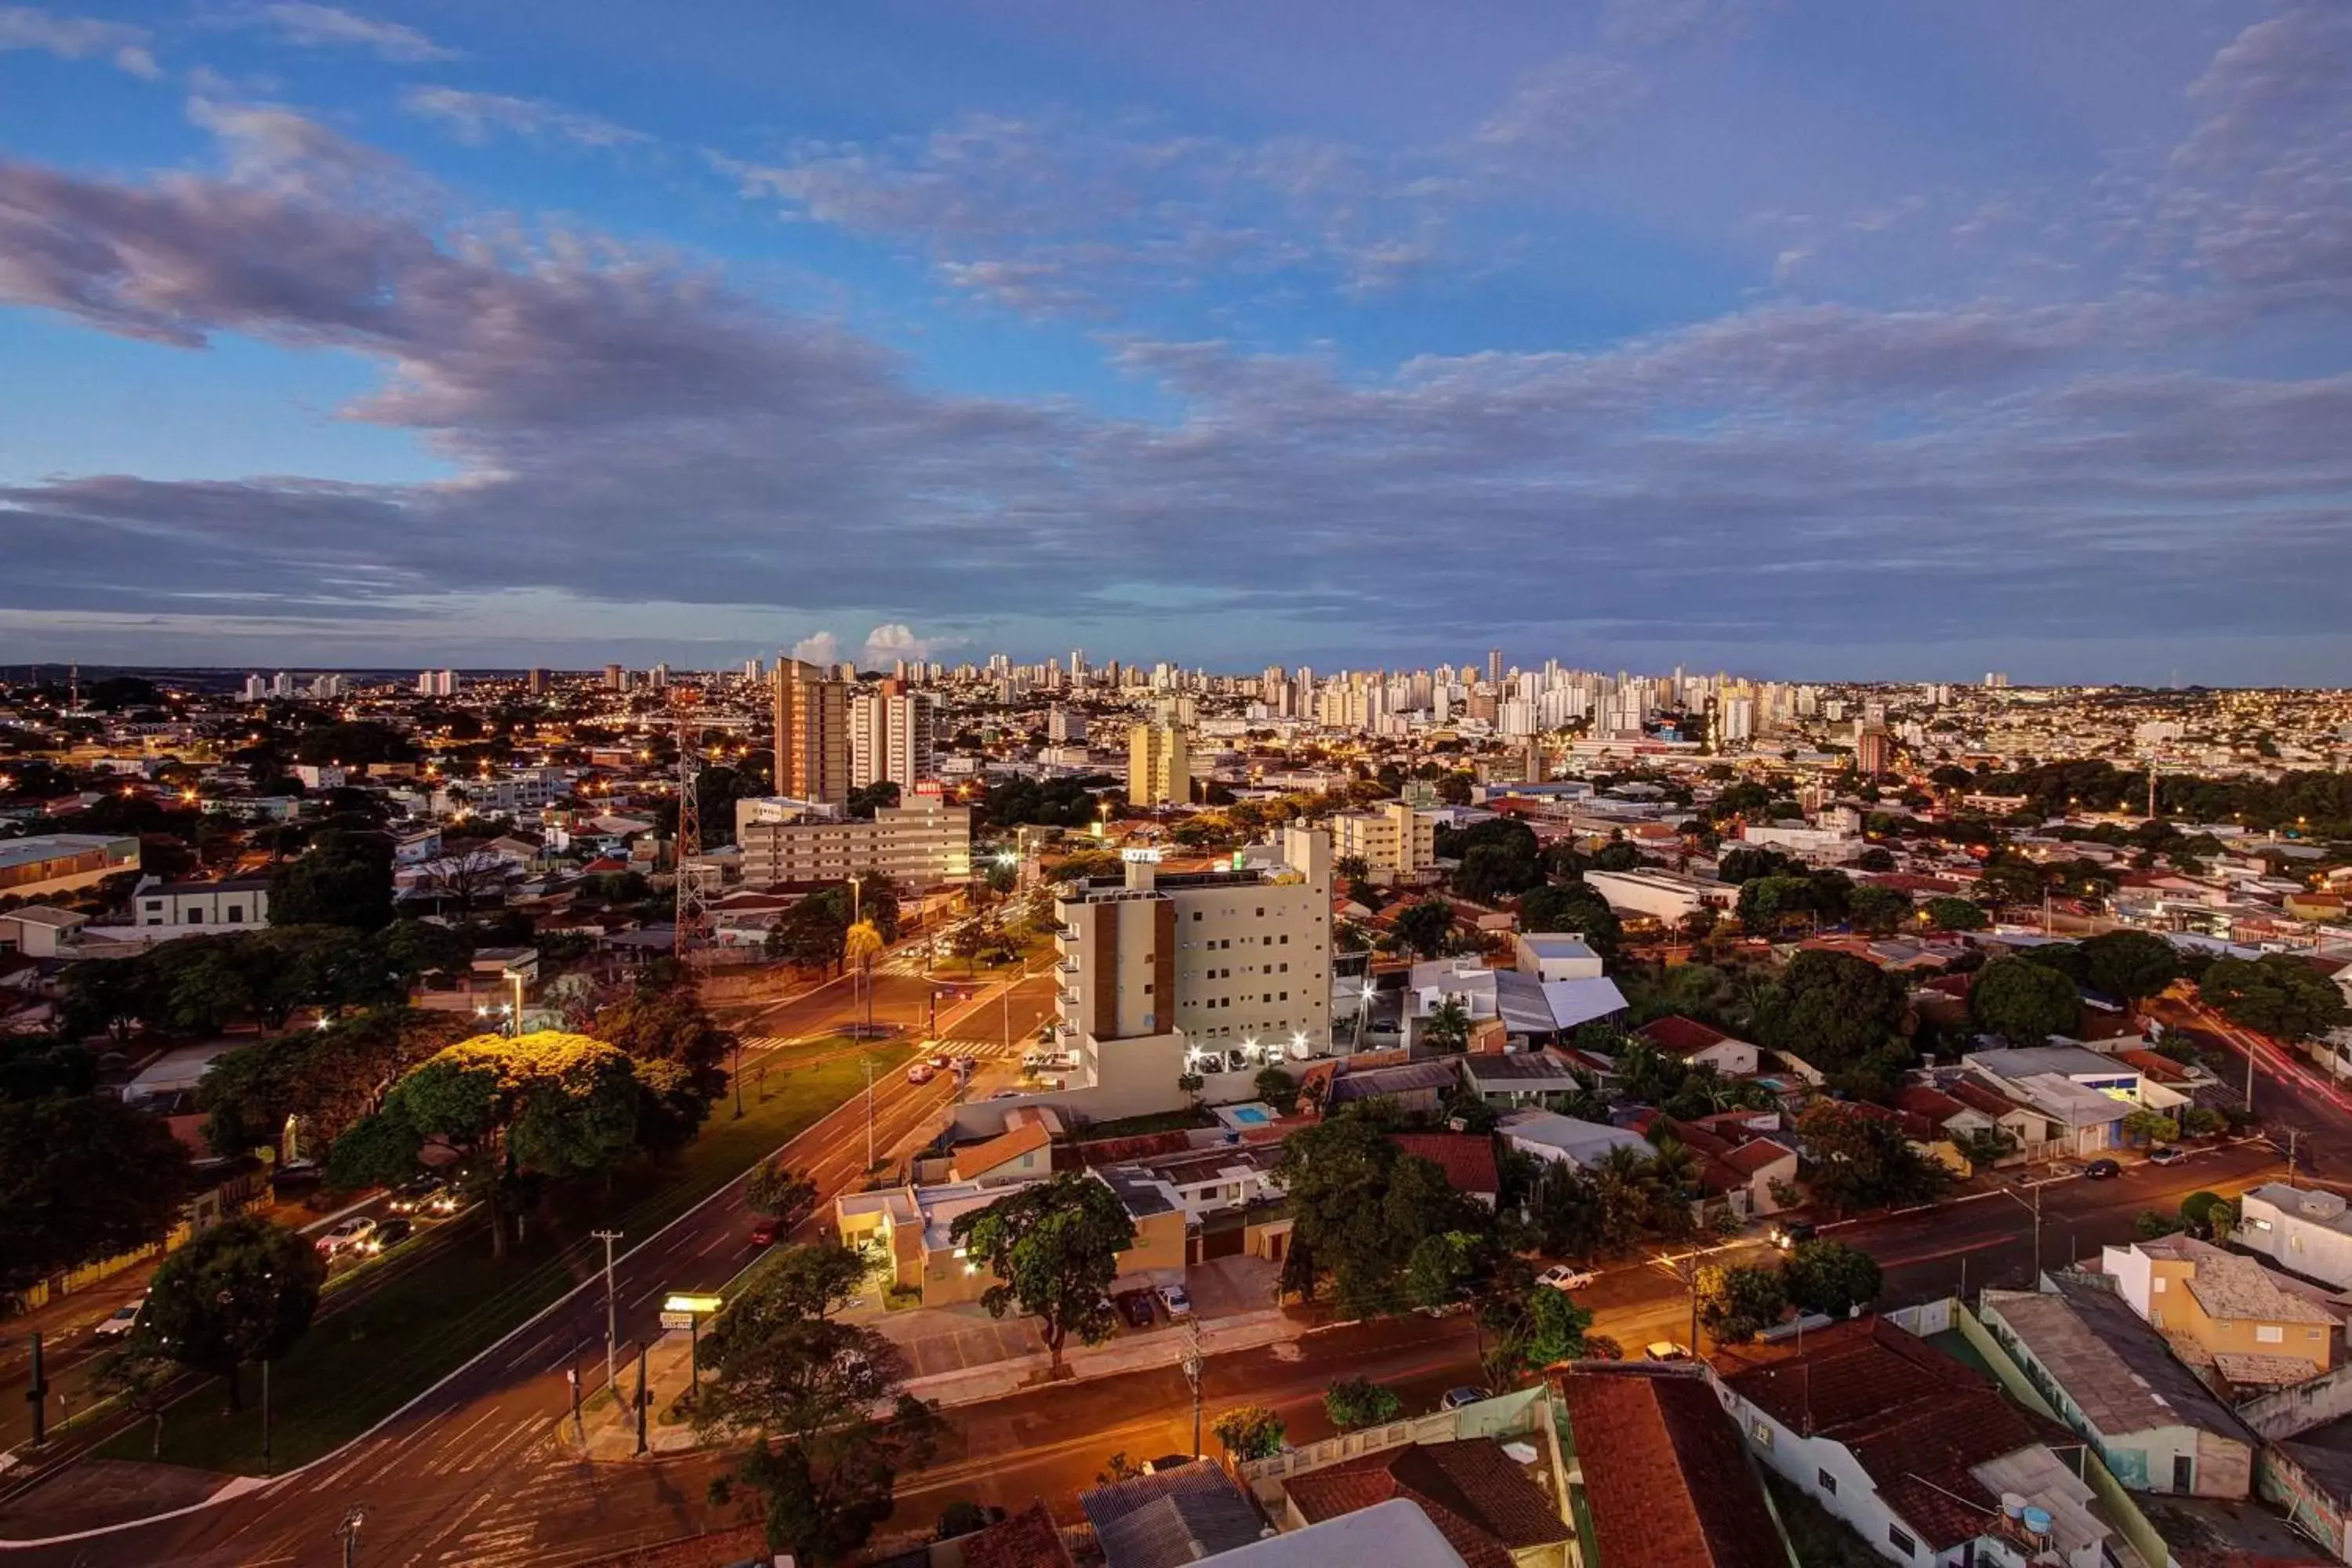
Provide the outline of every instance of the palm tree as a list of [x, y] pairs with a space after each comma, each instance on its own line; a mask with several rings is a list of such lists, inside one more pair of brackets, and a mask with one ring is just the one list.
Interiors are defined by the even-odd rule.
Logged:
[[1603, 1247], [1613, 1250], [1630, 1245], [1645, 1231], [1654, 1208], [1649, 1156], [1631, 1145], [1614, 1145], [1590, 1167], [1598, 1241]]
[[1690, 1203], [1699, 1193], [1701, 1167], [1697, 1155], [1680, 1141], [1668, 1134], [1660, 1138], [1648, 1163], [1654, 1202], [1653, 1226], [1662, 1234], [1672, 1237], [1686, 1233], [1690, 1224]]
[[1430, 1016], [1423, 1025], [1422, 1037], [1431, 1049], [1444, 1054], [1459, 1053], [1466, 1048], [1472, 1022], [1466, 1005], [1462, 997], [1449, 995]]
[[844, 936], [843, 952], [845, 960], [859, 976], [866, 994], [866, 1023], [867, 1035], [872, 1033], [872, 996], [871, 975], [872, 963], [884, 949], [885, 943], [873, 921], [862, 920], [848, 928]]

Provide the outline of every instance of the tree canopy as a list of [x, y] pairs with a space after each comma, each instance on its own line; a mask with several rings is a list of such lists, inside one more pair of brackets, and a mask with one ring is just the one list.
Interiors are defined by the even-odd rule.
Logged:
[[1908, 1042], [1907, 996], [1903, 981], [1860, 957], [1834, 951], [1809, 950], [1797, 952], [1758, 1002], [1752, 1025], [1759, 1044], [1791, 1054], [1822, 1072], [1833, 1087], [1865, 1095], [1884, 1095], [1916, 1058]]
[[319, 833], [301, 858], [278, 867], [271, 875], [269, 893], [272, 923], [287, 925], [343, 925], [372, 931], [390, 923], [393, 917], [392, 844], [378, 833], [330, 829]]
[[1341, 1310], [1360, 1315], [1392, 1313], [1415, 1306], [1435, 1307], [1465, 1298], [1495, 1263], [1493, 1215], [1447, 1185], [1442, 1169], [1427, 1160], [1405, 1154], [1391, 1135], [1397, 1124], [1392, 1110], [1354, 1105], [1286, 1139], [1279, 1169], [1293, 1211], [1297, 1240], [1316, 1269], [1328, 1270]]
[[2182, 973], [2179, 952], [2160, 936], [2139, 931], [2119, 930], [2090, 937], [2079, 945], [2085, 965], [2085, 978], [2094, 990], [2133, 1005], [2160, 993]]
[[277, 1359], [302, 1337], [310, 1326], [326, 1275], [326, 1263], [308, 1237], [255, 1216], [240, 1215], [202, 1232], [162, 1264], [153, 1279], [137, 1332], [175, 1362], [224, 1378], [232, 1407], [242, 1405], [237, 1370], [248, 1361]]
[[1969, 1016], [1978, 1027], [2021, 1046], [2039, 1045], [2053, 1035], [2073, 1036], [2080, 1030], [2082, 1005], [2075, 983], [2060, 970], [2017, 958], [2001, 958], [1987, 965], [1977, 976], [1969, 999]]
[[158, 1241], [176, 1224], [194, 1183], [186, 1152], [160, 1119], [131, 1109], [111, 1094], [67, 1094], [0, 1103], [0, 1291], [24, 1292], [44, 1278]]
[[2240, 1026], [2287, 1042], [2336, 1028], [2352, 1016], [2340, 992], [2329, 979], [2294, 955], [2273, 952], [2253, 960], [2221, 958], [2211, 962], [2200, 981], [2200, 999]]
[[982, 1293], [982, 1306], [1001, 1319], [1014, 1306], [1037, 1319], [1053, 1363], [1058, 1367], [1066, 1341], [1073, 1332], [1089, 1345], [1107, 1336], [1114, 1322], [1107, 1290], [1118, 1271], [1118, 1256], [1135, 1244], [1136, 1226], [1112, 1188], [1089, 1173], [1068, 1172], [1008, 1194], [987, 1206], [960, 1214], [950, 1225], [950, 1240], [966, 1248], [969, 1260], [993, 1272], [996, 1281]]

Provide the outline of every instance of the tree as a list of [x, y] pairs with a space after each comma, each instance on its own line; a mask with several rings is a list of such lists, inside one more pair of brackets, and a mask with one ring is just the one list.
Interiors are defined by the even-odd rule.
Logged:
[[21, 1294], [48, 1276], [157, 1242], [175, 1225], [194, 1184], [187, 1154], [160, 1119], [132, 1110], [112, 1095], [68, 1095], [0, 1103], [0, 1291]]
[[2088, 938], [2080, 944], [2088, 984], [2095, 990], [2132, 1006], [2164, 991], [2182, 973], [2179, 954], [2170, 942], [2151, 933], [2120, 929]]
[[1282, 1114], [1286, 1115], [1295, 1110], [1299, 1084], [1294, 1076], [1280, 1068], [1270, 1066], [1261, 1070], [1254, 1079], [1254, 1090], [1257, 1098]]
[[2037, 1045], [2052, 1036], [2077, 1034], [2081, 1025], [2082, 1005], [2074, 982], [2060, 971], [2020, 959], [2005, 958], [1991, 962], [1977, 977], [1969, 997], [1969, 1015], [1976, 1026], [2021, 1045]]
[[1833, 1086], [1856, 1093], [1885, 1092], [1897, 1073], [1915, 1059], [1908, 1042], [1907, 999], [1904, 981], [1850, 953], [1810, 949], [1797, 953], [1758, 1002], [1752, 1025], [1759, 1044], [1794, 1054], [1829, 1076]]
[[1398, 940], [1412, 952], [1427, 959], [1443, 955], [1451, 939], [1454, 923], [1453, 907], [1441, 898], [1430, 898], [1409, 907], [1396, 915], [1393, 924]]
[[[637, 1066], [643, 1091], [639, 1138], [648, 1146], [663, 1152], [683, 1146], [707, 1119], [711, 1106], [727, 1089], [726, 1061], [738, 1044], [734, 1032], [715, 1022], [690, 981], [668, 985], [643, 985], [630, 996], [597, 1011], [591, 1026], [595, 1037], [626, 1054]], [[656, 1064], [675, 1070], [663, 1072], [646, 1070]]]
[[243, 1408], [238, 1370], [249, 1360], [275, 1360], [306, 1333], [326, 1277], [326, 1261], [302, 1235], [250, 1215], [238, 1215], [200, 1233], [156, 1269], [138, 1332], [173, 1360], [187, 1367], [223, 1377], [232, 1409]]
[[1848, 907], [1849, 919], [1857, 931], [1881, 935], [1892, 933], [1912, 913], [1912, 904], [1908, 896], [1894, 889], [1866, 883], [1853, 889]]
[[1566, 932], [1580, 935], [1598, 955], [1612, 956], [1622, 937], [1622, 923], [1599, 893], [1580, 881], [1559, 886], [1549, 885], [1534, 888], [1520, 898], [1517, 912], [1520, 930], [1534, 932]]
[[156, 1352], [148, 1336], [143, 1333], [107, 1352], [93, 1365], [90, 1381], [93, 1389], [135, 1415], [153, 1422], [150, 1459], [160, 1459], [165, 1415], [174, 1400], [173, 1387], [181, 1374], [180, 1366]]
[[1402, 1410], [1402, 1400], [1393, 1391], [1361, 1377], [1349, 1377], [1328, 1384], [1324, 1395], [1325, 1415], [1339, 1432], [1349, 1432], [1384, 1425], [1394, 1419]]
[[1782, 1283], [1789, 1301], [1800, 1310], [1834, 1317], [1848, 1316], [1854, 1308], [1877, 1299], [1883, 1278], [1878, 1263], [1861, 1249], [1830, 1238], [1817, 1238], [1798, 1243], [1790, 1252], [1782, 1267]]
[[2231, 958], [2214, 959], [2200, 982], [2200, 999], [2240, 1026], [2289, 1043], [2346, 1024], [2352, 1012], [2330, 979], [2291, 954], [2271, 953], [2251, 961]]
[[[1426, 1160], [1404, 1154], [1391, 1135], [1402, 1123], [1393, 1107], [1369, 1103], [1352, 1106], [1285, 1140], [1279, 1173], [1293, 1210], [1295, 1237], [1307, 1247], [1314, 1264], [1330, 1274], [1342, 1312], [1359, 1316], [1398, 1312], [1416, 1304], [1433, 1305], [1448, 1288], [1458, 1288], [1491, 1265], [1494, 1216], [1447, 1185], [1442, 1169]], [[1481, 1246], [1468, 1250], [1453, 1237], [1470, 1237]]]
[[763, 1269], [702, 1339], [703, 1385], [695, 1412], [697, 1429], [709, 1442], [751, 1434], [754, 1444], [731, 1476], [713, 1484], [713, 1500], [724, 1502], [737, 1481], [761, 1495], [769, 1547], [818, 1565], [849, 1562], [894, 1508], [896, 1478], [929, 1461], [944, 1426], [934, 1405], [904, 1392], [908, 1365], [898, 1347], [876, 1331], [826, 1315], [843, 1266], [824, 1256], [842, 1248], [794, 1248], [774, 1268]]
[[1990, 921], [1982, 908], [1969, 900], [1954, 897], [1939, 897], [1928, 900], [1923, 907], [1931, 925], [1940, 931], [1966, 931], [1985, 930]]
[[1052, 1365], [1058, 1372], [1066, 1341], [1074, 1331], [1087, 1345], [1101, 1342], [1114, 1324], [1107, 1290], [1118, 1271], [1118, 1255], [1135, 1245], [1136, 1226], [1111, 1187], [1087, 1173], [1067, 1172], [960, 1215], [950, 1226], [950, 1240], [966, 1248], [970, 1261], [992, 1269], [997, 1279], [981, 1298], [992, 1316], [1003, 1318], [1015, 1303], [1024, 1313], [1037, 1317]]
[[747, 1206], [759, 1214], [781, 1220], [788, 1228], [814, 1210], [818, 1197], [817, 1185], [809, 1173], [790, 1169], [780, 1152], [755, 1165], [747, 1181], [745, 1195]]
[[2138, 1109], [2127, 1112], [2123, 1119], [2123, 1131], [2127, 1138], [2141, 1142], [2167, 1142], [2179, 1137], [2180, 1129], [2175, 1120], [2158, 1111], [2145, 1109]]
[[2224, 1197], [2209, 1190], [2200, 1190], [2188, 1195], [2179, 1205], [2179, 1215], [2188, 1231], [2200, 1238], [2219, 1243], [2228, 1237], [2236, 1227], [2239, 1216], [2238, 1200]]
[[1834, 1212], [1843, 1213], [1879, 1205], [1933, 1201], [1949, 1187], [1952, 1173], [1939, 1163], [1911, 1148], [1897, 1121], [1876, 1109], [1820, 1099], [1800, 1114], [1796, 1126], [1808, 1163], [1808, 1178], [1814, 1202]]
[[1743, 927], [1759, 934], [1771, 934], [1795, 921], [1813, 915], [1819, 908], [1818, 889], [1810, 878], [1777, 875], [1753, 879], [1741, 885], [1737, 908]]
[[1780, 1271], [1769, 1267], [1708, 1265], [1698, 1269], [1695, 1282], [1699, 1322], [1719, 1344], [1745, 1343], [1778, 1322], [1786, 1314], [1788, 1303]]
[[1431, 1049], [1442, 1054], [1455, 1054], [1466, 1049], [1471, 1028], [1471, 1020], [1466, 1005], [1460, 997], [1449, 995], [1435, 1008], [1423, 1024], [1420, 1039]]
[[1483, 1367], [1499, 1383], [1514, 1381], [1562, 1362], [1579, 1359], [1585, 1354], [1592, 1313], [1566, 1292], [1522, 1281], [1519, 1288], [1498, 1290], [1480, 1304], [1482, 1322], [1495, 1336]]
[[1980, 873], [1977, 889], [1981, 900], [1998, 909], [2041, 901], [2049, 883], [2044, 868], [2030, 861], [2015, 859], [1996, 859], [1987, 864]]
[[1282, 1452], [1286, 1439], [1286, 1426], [1278, 1414], [1262, 1405], [1244, 1405], [1222, 1413], [1212, 1422], [1210, 1429], [1234, 1461], [1244, 1462], [1271, 1458]]
[[453, 1044], [406, 1073], [387, 1095], [381, 1109], [347, 1130], [335, 1143], [329, 1174], [338, 1188], [394, 1183], [415, 1173], [425, 1140], [435, 1137], [459, 1154], [464, 1184], [483, 1201], [489, 1214], [495, 1254], [503, 1256], [508, 1239], [503, 1211], [525, 1173], [559, 1178], [606, 1169], [632, 1147], [637, 1133], [640, 1086], [630, 1058], [602, 1041], [573, 1034], [538, 1032], [516, 1037], [483, 1036]]
[[271, 875], [270, 909], [273, 922], [288, 925], [343, 925], [373, 931], [390, 923], [393, 914], [392, 846], [381, 834], [329, 829], [319, 834], [302, 858], [278, 867]]

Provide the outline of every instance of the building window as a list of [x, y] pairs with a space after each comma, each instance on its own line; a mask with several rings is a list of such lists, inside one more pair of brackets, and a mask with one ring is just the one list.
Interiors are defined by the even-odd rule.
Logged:
[[1817, 1489], [1825, 1495], [1833, 1496], [1838, 1492], [1836, 1478], [1825, 1469], [1817, 1469]]
[[1750, 1424], [1750, 1438], [1758, 1447], [1769, 1451], [1773, 1444], [1772, 1428], [1767, 1421], [1759, 1418]]
[[1915, 1540], [1896, 1525], [1889, 1525], [1887, 1532], [1887, 1541], [1902, 1557], [1908, 1559], [1914, 1554], [1916, 1547]]
[[205, 911], [201, 907], [189, 909], [184, 912], [184, 922], [189, 924], [204, 924]]
[[242, 923], [244, 917], [242, 905], [232, 905], [227, 907], [226, 917], [228, 923]]
[[2282, 1343], [2284, 1338], [2284, 1328], [2273, 1325], [2258, 1325], [2255, 1329], [2255, 1339], [2258, 1343], [2273, 1344]]

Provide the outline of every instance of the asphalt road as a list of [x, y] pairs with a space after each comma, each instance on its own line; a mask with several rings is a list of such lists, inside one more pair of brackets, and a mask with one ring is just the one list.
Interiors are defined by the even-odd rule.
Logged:
[[[15, 1561], [87, 1565], [104, 1563], [223, 1565], [340, 1563], [336, 1526], [354, 1504], [366, 1508], [362, 1563], [488, 1564], [545, 1562], [535, 1543], [543, 1531], [558, 1539], [593, 1538], [602, 1526], [604, 1479], [556, 1450], [552, 1423], [570, 1406], [565, 1371], [576, 1365], [588, 1390], [603, 1384], [605, 1295], [594, 1281], [343, 1454], [236, 1500], [160, 1524], [19, 1554]], [[624, 1345], [657, 1337], [661, 1298], [671, 1291], [716, 1289], [751, 1259], [740, 1180], [614, 1267], [614, 1292]], [[789, 1145], [792, 1161], [810, 1170], [825, 1197], [864, 1181], [867, 1142], [866, 1102], [862, 1095], [836, 1109]], [[897, 1072], [877, 1080], [873, 1096], [874, 1146], [880, 1152], [931, 1134], [958, 1091], [950, 1074], [917, 1086]], [[1019, 984], [1010, 1005], [1015, 1026], [1034, 1029], [1052, 1006], [1051, 979], [1042, 974]], [[1003, 1010], [993, 992], [941, 1016], [950, 1026]], [[846, 987], [830, 993], [845, 1010]]]

